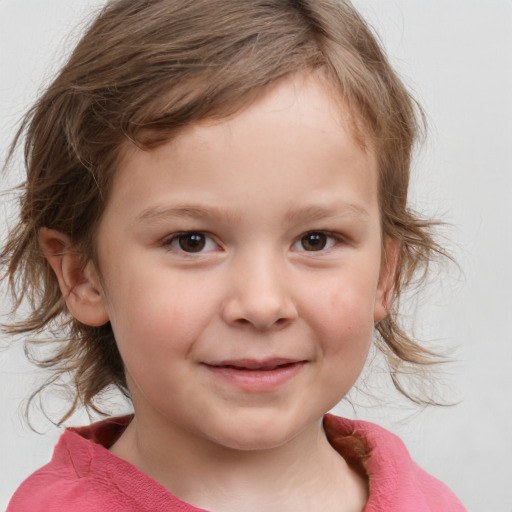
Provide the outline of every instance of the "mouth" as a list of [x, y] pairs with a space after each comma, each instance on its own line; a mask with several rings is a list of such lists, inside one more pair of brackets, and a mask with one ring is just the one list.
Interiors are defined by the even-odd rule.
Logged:
[[305, 363], [305, 361], [279, 358], [270, 359], [261, 361], [249, 359], [244, 359], [229, 361], [224, 361], [208, 363], [203, 363], [207, 366], [214, 368], [222, 368], [245, 371], [272, 371], [277, 369], [290, 367], [298, 364]]
[[307, 363], [307, 360], [276, 358], [263, 360], [247, 359], [227, 360], [203, 363], [205, 367], [217, 382], [236, 388], [245, 392], [260, 393], [275, 391], [296, 377]]

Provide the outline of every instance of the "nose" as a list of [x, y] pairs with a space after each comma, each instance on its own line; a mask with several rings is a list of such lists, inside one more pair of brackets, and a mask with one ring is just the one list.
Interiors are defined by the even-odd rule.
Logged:
[[287, 325], [297, 318], [297, 311], [295, 302], [290, 292], [290, 283], [285, 276], [282, 267], [274, 259], [263, 256], [258, 258], [254, 256], [239, 263], [236, 267], [232, 267], [229, 282], [229, 289], [228, 296], [223, 306], [222, 314], [224, 319], [228, 324], [238, 326], [250, 326], [259, 331], [281, 328]]

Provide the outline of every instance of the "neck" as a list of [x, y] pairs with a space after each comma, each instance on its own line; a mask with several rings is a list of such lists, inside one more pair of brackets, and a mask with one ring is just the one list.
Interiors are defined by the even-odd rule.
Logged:
[[343, 458], [330, 445], [320, 421], [310, 426], [284, 445], [264, 450], [237, 450], [218, 445], [208, 440], [171, 428], [156, 428], [135, 418], [111, 450], [116, 455], [133, 464], [169, 490], [180, 499], [197, 507], [217, 512], [246, 511], [286, 511], [303, 512], [320, 510], [333, 511], [361, 511], [367, 499], [366, 482], [349, 467]]

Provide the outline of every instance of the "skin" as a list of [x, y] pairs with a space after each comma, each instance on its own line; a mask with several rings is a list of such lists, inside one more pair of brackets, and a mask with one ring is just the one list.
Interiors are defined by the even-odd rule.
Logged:
[[[127, 150], [114, 181], [112, 192], [97, 233], [99, 269], [90, 262], [83, 271], [64, 234], [42, 229], [40, 243], [58, 278], [71, 313], [82, 322], [95, 326], [110, 321], [124, 362], [136, 417], [111, 451], [140, 468], [183, 500], [212, 511], [362, 510], [367, 498], [367, 484], [329, 444], [321, 425], [322, 416], [345, 396], [361, 372], [373, 337], [374, 323], [386, 316], [393, 283], [393, 241], [383, 243], [378, 198], [377, 162], [374, 153], [357, 143], [347, 122], [348, 112], [333, 102], [333, 94], [318, 76], [294, 76], [278, 82], [250, 107], [229, 119], [189, 126], [176, 139], [152, 151]], [[284, 380], [260, 365], [287, 360]], [[257, 366], [260, 370], [226, 367], [225, 361]], [[389, 248], [384, 260], [382, 246]]]

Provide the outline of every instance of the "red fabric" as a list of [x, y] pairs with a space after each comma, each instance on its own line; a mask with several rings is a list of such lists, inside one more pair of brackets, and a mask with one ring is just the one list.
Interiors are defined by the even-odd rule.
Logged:
[[[18, 489], [7, 508], [7, 512], [165, 512], [200, 512], [201, 510], [179, 500], [162, 486], [132, 465], [110, 453], [108, 449], [120, 435], [131, 418], [125, 417], [97, 423], [88, 427], [67, 429], [61, 437], [55, 449], [51, 462], [30, 476]], [[363, 512], [462, 512], [466, 510], [449, 489], [439, 481], [425, 472], [413, 462], [401, 440], [389, 432], [374, 424], [326, 415], [324, 423], [330, 442], [349, 462], [368, 474], [370, 485], [370, 498]]]
[[424, 471], [411, 459], [405, 446], [399, 438], [386, 430], [372, 423], [348, 420], [330, 415], [325, 415], [324, 424], [330, 442], [350, 463], [362, 466], [369, 477], [370, 497], [363, 512], [466, 512], [465, 508], [446, 485]]

